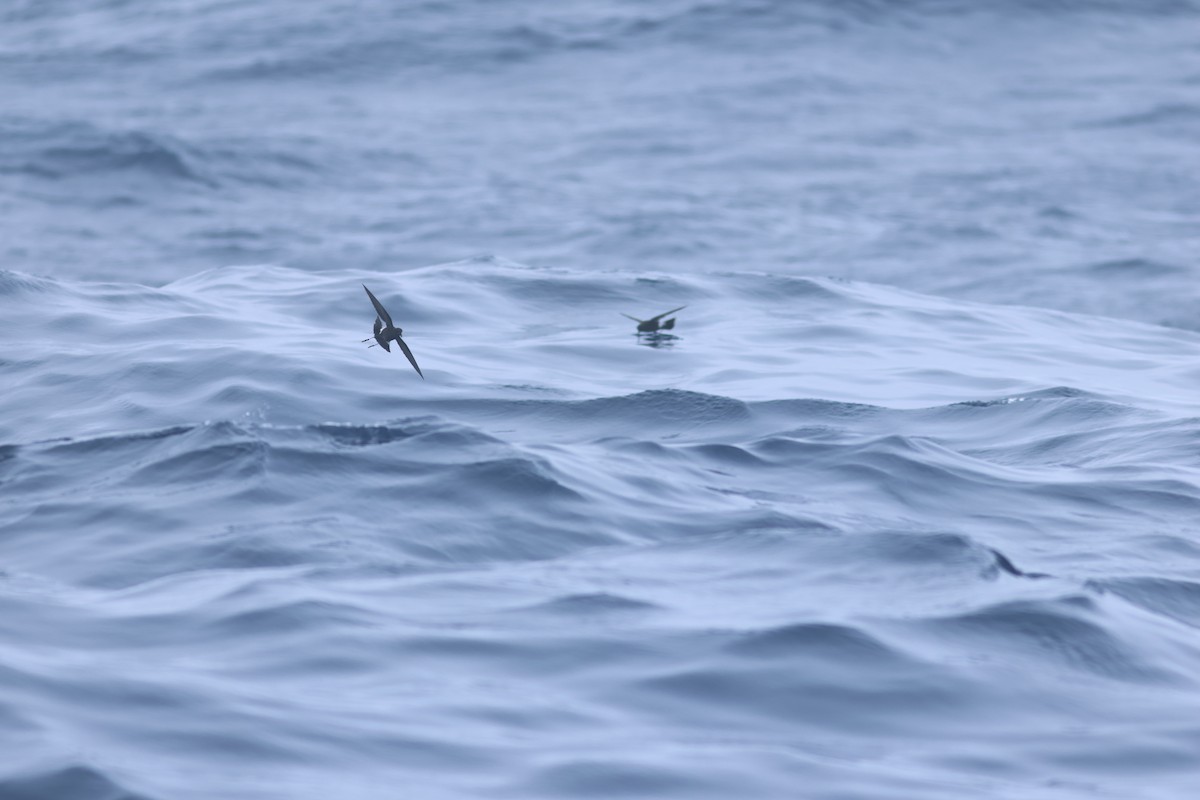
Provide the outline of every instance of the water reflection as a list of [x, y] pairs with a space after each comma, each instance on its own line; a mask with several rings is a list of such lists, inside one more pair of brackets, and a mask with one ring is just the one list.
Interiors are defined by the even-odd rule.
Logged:
[[640, 332], [635, 334], [639, 344], [654, 348], [673, 348], [680, 337], [672, 334], [659, 331], [647, 333]]

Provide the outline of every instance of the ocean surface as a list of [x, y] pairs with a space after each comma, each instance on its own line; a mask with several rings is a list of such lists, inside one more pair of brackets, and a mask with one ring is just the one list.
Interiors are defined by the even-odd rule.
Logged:
[[[1200, 3], [1193, 0], [797, 0], [299, 2], [8, 0], [0, 15], [0, 800], [412, 800], [622, 798], [865, 800], [1192, 800], [1200, 790], [1200, 413]], [[389, 308], [423, 370], [365, 343], [375, 317], [364, 284]], [[637, 335], [633, 321], [681, 306], [673, 330]]]

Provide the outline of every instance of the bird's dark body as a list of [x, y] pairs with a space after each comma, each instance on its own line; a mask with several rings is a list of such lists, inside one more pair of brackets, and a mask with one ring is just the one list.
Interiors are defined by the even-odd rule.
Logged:
[[638, 323], [637, 330], [640, 333], [652, 333], [661, 330], [670, 330], [674, 328], [676, 319], [672, 318], [664, 320], [662, 318], [681, 310], [687, 306], [683, 306], [674, 309], [646, 320], [641, 320], [626, 314], [621, 314]]
[[401, 337], [403, 332], [401, 328], [395, 326], [390, 315], [365, 285], [363, 286], [377, 314], [373, 329], [373, 337], [380, 347], [386, 351], [390, 352], [390, 342], [395, 341], [418, 374], [423, 378], [423, 374], [410, 349]]

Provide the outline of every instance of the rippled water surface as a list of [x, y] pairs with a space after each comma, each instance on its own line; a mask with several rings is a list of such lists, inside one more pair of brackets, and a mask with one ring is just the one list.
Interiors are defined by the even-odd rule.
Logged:
[[[161, 7], [100, 0], [9, 3], [0, 14], [0, 608], [0, 799], [417, 798], [1192, 798], [1200, 781], [1200, 334], [1195, 333], [1200, 10], [1193, 2], [697, 2], [177, 3]], [[363, 283], [387, 306], [425, 372], [364, 343], [374, 317]], [[675, 329], [641, 336], [621, 313], [644, 318], [681, 305]]]

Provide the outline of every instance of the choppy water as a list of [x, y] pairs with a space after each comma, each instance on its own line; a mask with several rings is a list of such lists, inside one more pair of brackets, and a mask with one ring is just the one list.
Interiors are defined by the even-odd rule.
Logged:
[[[1191, 798], [1200, 782], [1200, 351], [1194, 282], [1200, 10], [1193, 3], [594, 3], [177, 3], [167, 9], [102, 1], [10, 3], [0, 14], [0, 372], [0, 799], [324, 798]], [[426, 374], [361, 342], [374, 320], [363, 282], [390, 308]], [[671, 334], [638, 337], [621, 312], [643, 317], [686, 303]]]

